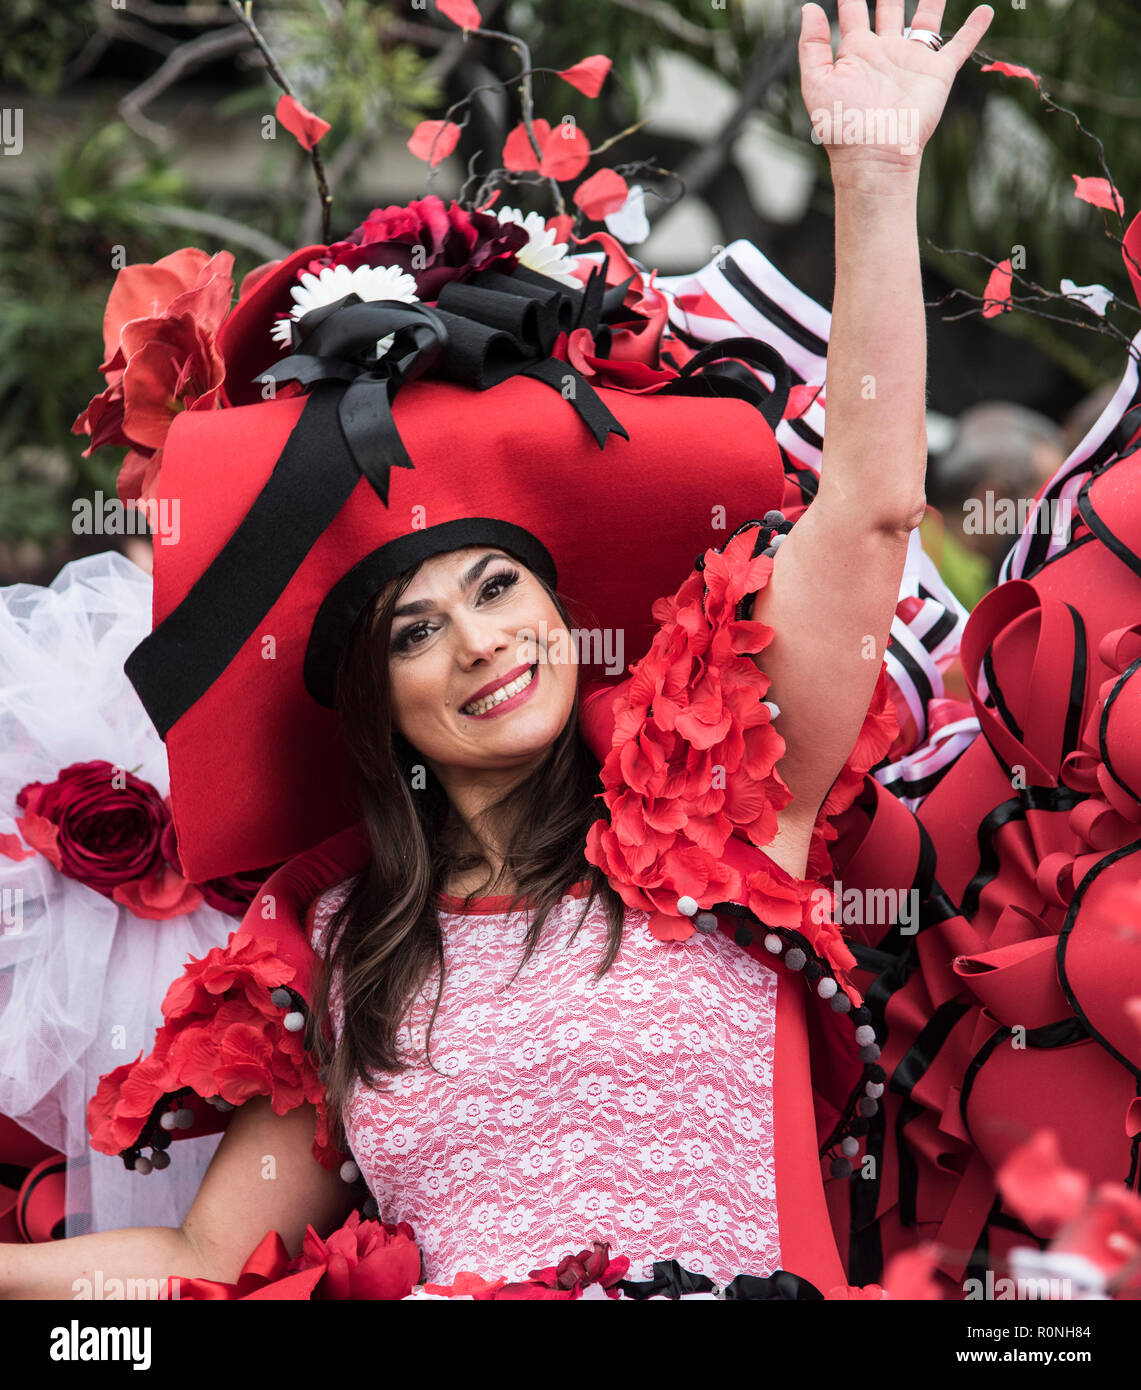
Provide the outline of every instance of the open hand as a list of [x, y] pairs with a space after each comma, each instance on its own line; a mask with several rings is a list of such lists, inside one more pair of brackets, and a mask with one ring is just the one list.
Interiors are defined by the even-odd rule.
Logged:
[[[903, 38], [904, 0], [876, 0], [876, 32], [871, 31], [867, 0], [839, 0], [838, 13], [842, 39], [833, 62], [830, 27], [825, 11], [814, 2], [803, 5], [799, 53], [802, 96], [813, 124], [814, 138], [826, 146], [831, 162], [883, 164], [904, 169], [918, 167], [924, 146], [937, 126], [955, 76], [989, 28], [994, 12], [988, 4], [976, 7], [956, 34], [937, 52], [921, 41]], [[920, 0], [911, 27], [939, 33], [946, 0]]]

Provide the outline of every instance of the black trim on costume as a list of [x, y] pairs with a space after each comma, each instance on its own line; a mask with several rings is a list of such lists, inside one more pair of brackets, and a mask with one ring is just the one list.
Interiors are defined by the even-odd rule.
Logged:
[[1025, 743], [1025, 736], [1009, 708], [994, 674], [992, 658], [993, 644], [985, 650], [981, 663], [987, 682], [988, 692], [996, 712], [1008, 730], [1021, 743]]
[[467, 517], [409, 532], [384, 544], [358, 561], [325, 596], [315, 617], [305, 654], [303, 676], [306, 688], [317, 703], [330, 708], [334, 706], [336, 673], [348, 636], [359, 615], [391, 579], [435, 555], [466, 547], [493, 546], [513, 555], [555, 589], [557, 585], [557, 568], [549, 551], [531, 532], [506, 520], [484, 517]]
[[[1094, 1036], [1086, 1020], [1078, 1016], [1026, 1030], [1026, 1046], [1036, 1050], [1066, 1047], [1085, 1041]], [[973, 1086], [984, 1064], [1002, 1041], [1012, 1036], [1014, 1030], [1008, 1026], [1001, 1026], [987, 1038], [965, 1069], [959, 1101], [960, 1118], [974, 1148], [978, 1148], [967, 1118], [967, 1106]]]
[[1121, 859], [1141, 851], [1141, 838], [1107, 854], [1090, 869], [1075, 889], [1059, 934], [1056, 954], [1059, 983], [1066, 998], [1089, 1035], [1136, 1078], [1141, 1081], [1141, 1070], [1111, 1044], [1093, 1025], [1080, 1004], [1066, 973], [1066, 951], [1081, 903], [1087, 890], [1103, 871]]
[[1078, 495], [1078, 508], [1079, 514], [1093, 533], [1111, 553], [1135, 574], [1141, 577], [1141, 558], [1110, 530], [1108, 526], [1095, 510], [1089, 496], [1090, 486], [1101, 474], [1093, 474], [1083, 485]]
[[1067, 711], [1061, 754], [1063, 758], [1077, 748], [1080, 736], [1085, 697], [1085, 688], [1087, 672], [1087, 640], [1085, 624], [1077, 610], [1068, 601], [1065, 605], [1069, 612], [1074, 626], [1074, 653]]
[[999, 856], [995, 841], [998, 830], [1012, 821], [1025, 820], [1028, 811], [1067, 812], [1088, 798], [1089, 793], [1079, 792], [1063, 786], [1054, 788], [1031, 786], [1021, 790], [1017, 796], [999, 804], [980, 822], [977, 835], [980, 852], [979, 868], [967, 885], [958, 911], [968, 920], [977, 910], [981, 892], [999, 873]]
[[1098, 726], [1098, 742], [1101, 759], [1114, 782], [1135, 801], [1141, 801], [1141, 796], [1118, 775], [1109, 758], [1106, 739], [1109, 712], [1127, 682], [1141, 667], [1141, 656], [1130, 664], [1115, 681], [1108, 697], [1104, 703]]

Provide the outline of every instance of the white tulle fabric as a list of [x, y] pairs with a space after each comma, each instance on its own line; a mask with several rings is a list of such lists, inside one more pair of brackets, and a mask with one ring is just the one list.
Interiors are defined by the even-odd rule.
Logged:
[[[446, 981], [430, 1041], [434, 1072], [423, 1059], [424, 1036], [439, 977], [425, 983], [407, 1019], [401, 1047], [418, 1064], [374, 1090], [357, 1081], [344, 1116], [348, 1142], [385, 1221], [408, 1220], [423, 1251], [426, 1281], [449, 1284], [459, 1270], [518, 1279], [600, 1239], [631, 1260], [629, 1279], [650, 1278], [653, 1261], [672, 1259], [723, 1284], [739, 1273], [768, 1275], [781, 1266], [774, 1171], [772, 1087], [777, 976], [720, 933], [666, 944], [648, 934], [646, 913], [627, 908], [622, 946], [609, 972], [597, 984], [593, 976], [605, 944], [606, 918], [596, 901], [571, 940], [586, 900], [567, 895], [545, 923], [539, 947], [511, 984], [507, 983], [521, 958], [528, 917], [497, 912], [441, 913]], [[314, 914], [314, 945], [319, 949], [348, 882], [322, 895]], [[340, 997], [333, 991], [332, 1022], [340, 1037]]]
[[[56, 870], [41, 855], [18, 862], [0, 857], [0, 1111], [68, 1157], [68, 1234], [138, 1225], [178, 1225], [188, 1210], [219, 1136], [180, 1140], [173, 1148], [170, 1168], [145, 1176], [127, 1171], [119, 1159], [89, 1149], [84, 1113], [101, 1075], [152, 1048], [163, 996], [192, 953], [198, 956], [225, 942], [237, 919], [208, 907], [164, 921], [145, 920]], [[165, 749], [123, 671], [123, 662], [151, 627], [151, 578], [125, 557], [112, 550], [66, 565], [49, 587], [20, 584], [0, 589], [0, 834], [16, 834], [16, 794], [29, 781], [51, 782], [70, 763], [102, 759], [136, 772], [165, 795], [170, 789]]]

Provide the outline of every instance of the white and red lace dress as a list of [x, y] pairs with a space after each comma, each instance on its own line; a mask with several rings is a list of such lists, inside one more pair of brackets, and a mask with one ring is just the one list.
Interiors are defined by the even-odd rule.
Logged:
[[[629, 1280], [649, 1279], [656, 1261], [671, 1260], [724, 1286], [740, 1273], [766, 1277], [783, 1268], [826, 1288], [844, 1281], [825, 1212], [812, 1117], [800, 980], [743, 952], [726, 931], [665, 943], [649, 934], [647, 912], [626, 908], [622, 947], [600, 982], [593, 977], [606, 942], [606, 918], [597, 900], [582, 918], [588, 888], [584, 881], [550, 913], [533, 956], [510, 981], [522, 957], [529, 916], [503, 898], [439, 899], [445, 982], [431, 1036], [432, 1069], [424, 1058], [425, 1032], [440, 980], [436, 969], [420, 989], [401, 1030], [402, 1051], [411, 1064], [402, 1074], [378, 1074], [376, 1089], [357, 1079], [343, 1117], [348, 1145], [385, 1222], [409, 1222], [423, 1255], [425, 1282], [449, 1285], [461, 1271], [519, 1280], [598, 1240], [630, 1259]], [[321, 895], [313, 910], [313, 947], [326, 948], [325, 930], [348, 889], [347, 882]], [[797, 1169], [796, 1200], [778, 1204], [779, 1178]], [[340, 1006], [335, 987], [331, 1023], [340, 1038]]]

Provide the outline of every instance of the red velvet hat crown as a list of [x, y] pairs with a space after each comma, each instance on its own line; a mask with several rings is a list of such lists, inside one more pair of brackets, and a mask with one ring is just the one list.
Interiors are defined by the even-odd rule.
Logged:
[[[504, 258], [464, 281], [444, 284], [434, 304], [344, 299], [310, 312], [292, 327], [293, 354], [265, 367], [273, 312], [290, 307], [284, 295], [300, 259], [293, 256], [239, 301], [217, 337], [228, 367], [225, 395], [242, 398], [232, 365], [304, 387], [309, 394], [179, 414], [166, 437], [157, 497], [179, 504], [179, 540], [155, 546], [154, 629], [125, 667], [169, 749], [172, 809], [184, 873], [196, 881], [281, 862], [359, 819], [349, 762], [331, 703], [337, 661], [354, 618], [390, 578], [433, 554], [475, 544], [501, 547], [560, 589], [577, 624], [621, 632], [626, 665], [646, 651], [652, 636], [651, 604], [674, 590], [702, 551], [779, 502], [784, 477], [775, 433], [789, 385], [788, 369], [770, 347], [750, 339], [730, 339], [695, 353], [673, 342], [680, 369], [659, 352], [664, 313], [652, 318], [622, 305], [645, 302], [629, 279], [605, 289], [609, 258], [576, 290]], [[772, 392], [741, 361], [773, 374]]]

